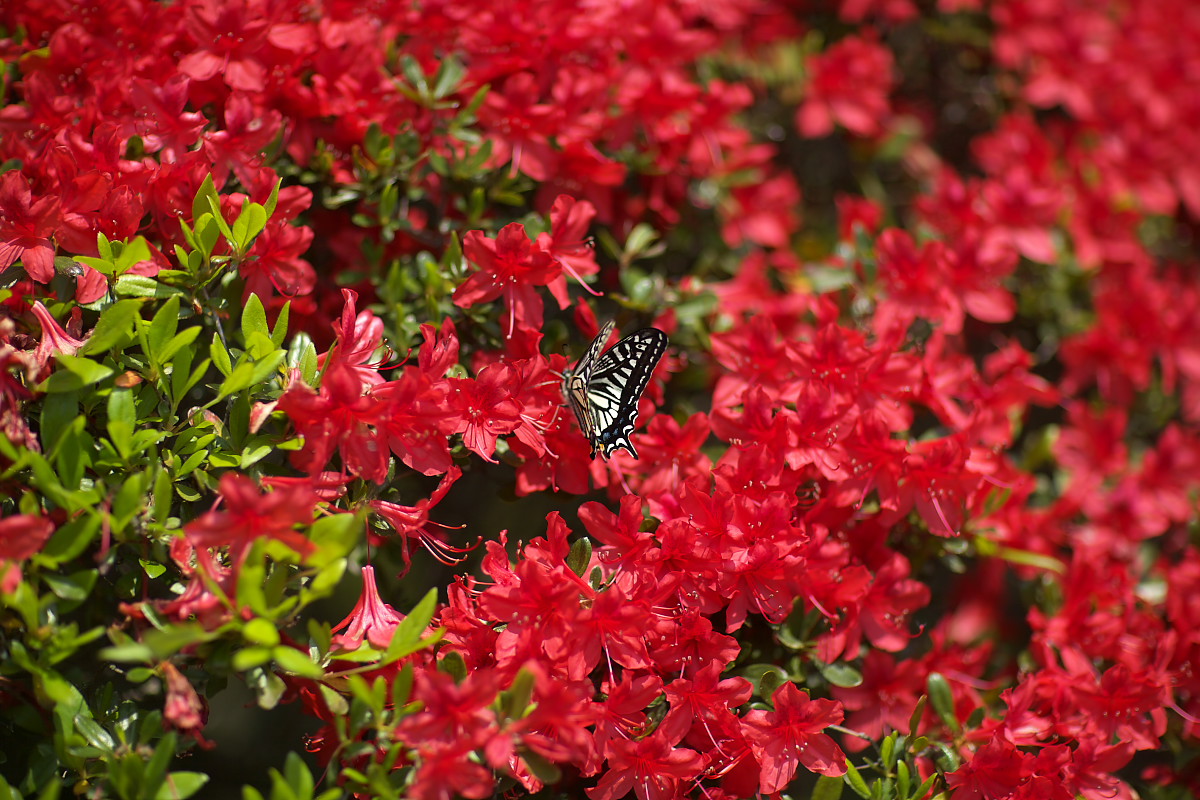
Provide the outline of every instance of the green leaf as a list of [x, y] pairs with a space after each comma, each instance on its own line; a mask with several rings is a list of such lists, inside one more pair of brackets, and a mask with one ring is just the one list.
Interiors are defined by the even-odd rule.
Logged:
[[585, 574], [590, 563], [593, 550], [593, 546], [591, 540], [586, 537], [582, 537], [572, 545], [566, 559], [567, 566], [577, 575], [581, 577]]
[[115, 743], [111, 735], [93, 719], [89, 716], [77, 713], [74, 718], [75, 727], [84, 737], [92, 747], [111, 753]]
[[83, 570], [66, 576], [54, 573], [47, 573], [41, 576], [55, 595], [63, 600], [82, 601], [88, 597], [98, 577], [98, 570]]
[[38, 389], [51, 393], [74, 391], [98, 383], [111, 376], [115, 371], [111, 368], [88, 359], [59, 353], [56, 357], [57, 362], [65, 370], [59, 370], [50, 375]]
[[107, 350], [132, 337], [132, 324], [143, 304], [141, 300], [128, 299], [118, 301], [102, 312], [95, 328], [85, 344], [77, 351], [77, 355], [87, 355]]
[[919, 699], [910, 717], [908, 731], [910, 735], [914, 736], [918, 735], [920, 723], [923, 717], [927, 701], [927, 695], [922, 695]]
[[296, 752], [289, 752], [285, 762], [284, 775], [289, 786], [296, 791], [296, 796], [306, 798], [311, 797], [314, 787], [314, 782], [306, 764]]
[[298, 370], [303, 381], [310, 386], [315, 385], [318, 372], [317, 352], [314, 343], [306, 334], [301, 333], [291, 339], [288, 350], [288, 366]]
[[504, 707], [504, 713], [510, 720], [518, 720], [523, 717], [531, 701], [535, 678], [532, 672], [522, 667], [506, 693], [508, 697]]
[[933, 672], [928, 676], [927, 683], [929, 696], [935, 711], [950, 730], [956, 734], [960, 731], [960, 726], [955, 713], [953, 694], [948, 682], [939, 672]]
[[263, 208], [268, 218], [274, 215], [275, 210], [277, 206], [279, 191], [282, 183], [282, 179], [278, 179], [274, 187]]
[[197, 220], [204, 214], [209, 212], [214, 201], [219, 209], [219, 197], [211, 173], [205, 177], [198, 189], [193, 201], [192, 212], [192, 220]]
[[911, 775], [907, 763], [902, 760], [896, 764], [897, 778], [897, 790], [900, 798], [908, 798], [911, 785]]
[[180, 301], [178, 297], [172, 297], [164, 302], [146, 329], [146, 337], [150, 355], [160, 364], [165, 362], [169, 357], [161, 354], [170, 339], [174, 336], [178, 326], [179, 319]]
[[165, 781], [154, 796], [154, 800], [183, 800], [195, 794], [209, 781], [209, 776], [204, 773], [188, 771], [171, 772]]
[[883, 740], [881, 748], [881, 762], [883, 767], [886, 772], [890, 772], [895, 765], [896, 749], [896, 738], [897, 734], [891, 733]]
[[175, 296], [185, 298], [186, 294], [183, 290], [161, 283], [148, 276], [126, 274], [119, 277], [116, 282], [114, 288], [117, 295], [129, 297], [164, 298]]
[[278, 646], [272, 649], [272, 655], [276, 663], [285, 671], [306, 678], [318, 679], [324, 677], [324, 671], [319, 665], [314, 663], [307, 655], [291, 647], [283, 646]]
[[938, 773], [934, 772], [925, 779], [922, 783], [910, 796], [914, 800], [926, 797], [929, 793], [938, 777]]
[[818, 777], [811, 795], [811, 800], [839, 800], [842, 796], [845, 783], [841, 777], [833, 777], [822, 775]]
[[214, 333], [210, 349], [212, 364], [225, 376], [227, 377], [234, 371], [229, 353], [225, 345], [218, 334]]
[[43, 560], [51, 567], [74, 558], [83, 552], [91, 542], [99, 530], [101, 522], [100, 517], [93, 513], [85, 513], [67, 522], [58, 528], [38, 554], [39, 560]]
[[266, 619], [260, 618], [255, 618], [248, 621], [242, 629], [243, 637], [249, 642], [273, 647], [279, 643], [280, 639], [278, 630], [274, 624]]
[[156, 356], [159, 363], [167, 363], [173, 355], [193, 342], [198, 338], [202, 329], [199, 325], [192, 325], [179, 332], [168, 342], [158, 349]]
[[870, 789], [862, 776], [852, 763], [847, 760], [846, 766], [848, 771], [844, 777], [846, 784], [862, 798], [868, 798], [872, 795]]
[[290, 301], [286, 301], [278, 315], [275, 326], [271, 332], [270, 338], [275, 347], [282, 347], [287, 332], [290, 313]]
[[73, 260], [92, 268], [103, 275], [110, 276], [114, 274], [117, 268], [115, 263], [110, 259], [101, 257], [75, 256]]
[[114, 263], [116, 275], [121, 275], [140, 263], [150, 261], [152, 257], [150, 249], [144, 237], [136, 236], [131, 240], [121, 245], [121, 251]]
[[232, 227], [232, 242], [237, 252], [242, 253], [249, 251], [256, 237], [264, 230], [268, 216], [262, 205], [248, 201], [243, 207]]
[[853, 688], [858, 686], [864, 681], [861, 673], [853, 667], [843, 662], [820, 665], [819, 670], [822, 676], [832, 685], [843, 688]]
[[442, 59], [438, 69], [433, 90], [433, 98], [442, 99], [456, 90], [462, 82], [466, 72], [462, 63], [451, 54]]
[[258, 333], [269, 338], [270, 334], [263, 305], [258, 296], [252, 293], [246, 300], [241, 319], [241, 329], [244, 341], [248, 342], [251, 334]]
[[131, 439], [137, 423], [136, 418], [136, 411], [131, 389], [123, 388], [114, 388], [109, 395], [107, 406], [108, 419], [106, 423], [106, 429], [114, 446], [123, 458], [127, 458], [133, 451]]
[[520, 755], [534, 776], [548, 786], [552, 786], [560, 781], [562, 777], [561, 769], [555, 764], [529, 749], [525, 749]]
[[156, 745], [153, 753], [147, 761], [142, 777], [142, 795], [149, 797], [151, 792], [157, 792], [161, 786], [164, 778], [176, 751], [177, 737], [173, 732], [167, 732], [162, 739]]
[[755, 693], [762, 698], [770, 698], [776, 688], [788, 681], [788, 673], [782, 668], [774, 664], [762, 663], [744, 665], [740, 671], [741, 675], [752, 683], [755, 689]]
[[235, 243], [232, 231], [223, 215], [220, 200], [218, 196], [214, 194], [205, 197], [209, 211], [212, 215], [213, 220], [224, 237], [232, 246]]
[[201, 249], [203, 256], [206, 261], [211, 258], [221, 234], [220, 227], [212, 214], [207, 212], [195, 220], [196, 237]]
[[311, 526], [309, 537], [316, 547], [315, 551], [303, 560], [306, 565], [321, 568], [346, 557], [359, 542], [363, 529], [363, 520], [357, 515], [348, 513], [327, 515], [316, 520]]
[[270, 662], [272, 658], [272, 650], [268, 647], [255, 646], [241, 649], [234, 653], [230, 662], [235, 671], [244, 672], [264, 665]]
[[427, 629], [436, 607], [437, 599], [437, 588], [429, 590], [419, 603], [397, 627], [392, 639], [385, 653], [384, 660], [390, 662], [416, 651], [427, 644], [431, 644], [437, 640], [431, 637], [422, 643], [420, 637]]

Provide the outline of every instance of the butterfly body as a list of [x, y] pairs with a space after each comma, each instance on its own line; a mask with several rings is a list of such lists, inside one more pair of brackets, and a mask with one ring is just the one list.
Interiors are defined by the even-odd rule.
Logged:
[[614, 328], [614, 323], [609, 321], [574, 368], [564, 373], [563, 393], [591, 447], [592, 459], [598, 452], [606, 461], [616, 450], [625, 449], [636, 459], [637, 453], [629, 437], [635, 427], [638, 416], [638, 402], [667, 346], [667, 335], [656, 328], [644, 328], [624, 338], [605, 352], [604, 348]]

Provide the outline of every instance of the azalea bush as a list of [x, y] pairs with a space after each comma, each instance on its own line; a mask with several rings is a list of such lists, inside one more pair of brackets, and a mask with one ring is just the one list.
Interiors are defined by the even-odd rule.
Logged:
[[[1188, 1], [889, 0], [596, 3], [559, 0], [331, 3], [248, 0], [21, 0], [0, 5], [0, 730], [0, 797], [177, 798], [242, 790], [244, 798], [628, 797], [1181, 798], [1200, 792], [1200, 516], [1200, 162], [1200, 16]], [[562, 377], [610, 318], [626, 333], [652, 324], [671, 338], [637, 406], [636, 452], [597, 458], [565, 402]], [[255, 704], [285, 755], [232, 775], [220, 717], [245, 718], [221, 698], [239, 690]]]

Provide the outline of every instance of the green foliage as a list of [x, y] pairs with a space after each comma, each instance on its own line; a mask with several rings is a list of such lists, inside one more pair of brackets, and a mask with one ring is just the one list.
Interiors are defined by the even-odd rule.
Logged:
[[[311, 382], [317, 378], [316, 350], [306, 336], [288, 336], [289, 306], [268, 310], [255, 294], [242, 299], [236, 272], [274, 210], [278, 188], [265, 206], [247, 201], [232, 220], [226, 220], [211, 178], [196, 195], [194, 225], [182, 227], [187, 246], [175, 248], [180, 268], [151, 278], [126, 273], [150, 255], [145, 240], [98, 241], [99, 257], [79, 259], [108, 277], [110, 292], [89, 307], [91, 333], [74, 355], [59, 354], [33, 408], [44, 450], [38, 453], [0, 437], [0, 481], [25, 488], [12, 511], [49, 514], [60, 522], [44, 545], [20, 565], [21, 579], [12, 593], [0, 593], [0, 683], [6, 696], [20, 699], [1, 723], [0, 797], [58, 797], [65, 791], [132, 800], [188, 798], [202, 791], [208, 776], [179, 768], [174, 756], [195, 746], [196, 734], [162, 713], [166, 703], [185, 700], [192, 685], [216, 687], [238, 679], [251, 688], [263, 708], [280, 701], [286, 675], [321, 679], [334, 658], [327, 625], [313, 650], [295, 645], [311, 627], [304, 611], [336, 590], [364, 528], [360, 516], [334, 513], [315, 519], [306, 533], [315, 549], [303, 557], [276, 542], [251, 546], [233, 587], [210, 586], [232, 613], [219, 625], [167, 621], [153, 601], [174, 598], [188, 579], [171, 553], [184, 524], [208, 510], [220, 476], [230, 469], [251, 476], [284, 472], [287, 454], [284, 423], [276, 416], [250, 421], [257, 409], [278, 399], [293, 368]], [[414, 610], [385, 651], [367, 649], [338, 659], [387, 665], [436, 641], [422, 636], [435, 607], [432, 593]], [[314, 792], [314, 778], [294, 754], [282, 773], [272, 772], [270, 798], [331, 798], [337, 791]], [[145, 629], [112, 623], [111, 613], [122, 602]]]

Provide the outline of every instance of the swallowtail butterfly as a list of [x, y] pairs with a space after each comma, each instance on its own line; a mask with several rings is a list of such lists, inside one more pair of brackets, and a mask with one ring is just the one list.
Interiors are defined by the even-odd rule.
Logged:
[[603, 350], [614, 328], [614, 322], [608, 321], [574, 368], [564, 372], [563, 393], [591, 447], [591, 458], [598, 452], [606, 461], [615, 451], [624, 448], [636, 459], [638, 455], [629, 437], [635, 427], [638, 416], [638, 403], [655, 367], [665, 352], [668, 340], [664, 332], [655, 328], [644, 328], [622, 339], [608, 350]]

